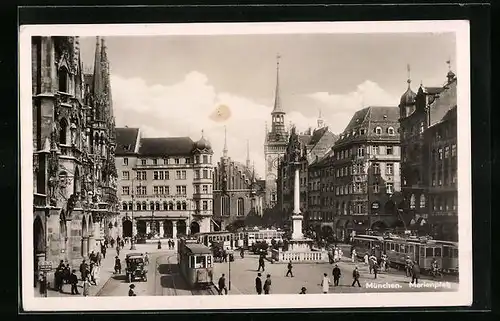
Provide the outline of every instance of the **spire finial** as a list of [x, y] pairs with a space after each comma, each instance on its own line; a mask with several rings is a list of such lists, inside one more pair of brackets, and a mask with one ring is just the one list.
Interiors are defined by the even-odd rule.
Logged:
[[448, 66], [449, 71], [451, 71], [451, 58], [448, 58], [448, 60], [446, 62]]
[[407, 64], [407, 73], [408, 77], [407, 79], [408, 87], [410, 86], [411, 80], [411, 69], [410, 64]]
[[201, 133], [202, 138], [204, 138], [204, 128], [203, 130], [202, 128]]
[[247, 138], [247, 152], [246, 167], [249, 168], [250, 168], [250, 154], [249, 145], [249, 141]]
[[224, 140], [223, 157], [226, 158], [227, 158], [228, 149], [227, 146], [227, 130], [225, 125], [224, 128]]

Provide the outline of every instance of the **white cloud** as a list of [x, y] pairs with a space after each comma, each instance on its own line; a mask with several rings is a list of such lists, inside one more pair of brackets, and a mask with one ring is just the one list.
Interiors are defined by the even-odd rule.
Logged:
[[[270, 125], [272, 105], [263, 105], [244, 97], [236, 96], [230, 93], [217, 92], [204, 74], [192, 70], [179, 82], [170, 86], [155, 84], [148, 84], [140, 78], [122, 78], [118, 76], [112, 76], [113, 103], [117, 126], [140, 127], [146, 137], [190, 136], [194, 140], [199, 140], [203, 128], [205, 136], [212, 144], [216, 161], [221, 156], [224, 143], [224, 125], [227, 129], [229, 156], [238, 161], [245, 163], [247, 151], [247, 140], [249, 140], [251, 161], [255, 163], [257, 173], [264, 177], [264, 155], [265, 121]], [[362, 100], [367, 104], [387, 104], [394, 105], [394, 99], [373, 82], [366, 81], [357, 87], [356, 91], [343, 95], [320, 92], [307, 95], [323, 105], [322, 112], [326, 123], [337, 133], [343, 130], [355, 110], [360, 108]], [[286, 114], [286, 123], [293, 122], [300, 131], [316, 126], [317, 117], [307, 117], [295, 110]], [[227, 120], [218, 121], [211, 118], [219, 105], [227, 105], [231, 115]]]
[[326, 92], [318, 92], [306, 95], [310, 98], [323, 105], [322, 110], [322, 115], [326, 122], [336, 134], [344, 130], [355, 111], [368, 106], [397, 106], [399, 102], [398, 98], [393, 96], [380, 87], [377, 83], [367, 80], [357, 86], [356, 90], [345, 94], [333, 94]]

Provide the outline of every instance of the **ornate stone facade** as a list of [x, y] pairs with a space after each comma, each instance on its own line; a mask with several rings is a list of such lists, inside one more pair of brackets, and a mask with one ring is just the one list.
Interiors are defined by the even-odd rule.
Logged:
[[54, 265], [60, 260], [65, 260], [74, 267], [93, 250], [97, 248], [104, 235], [111, 234], [116, 225], [117, 204], [116, 191], [116, 170], [114, 166], [114, 125], [109, 78], [109, 67], [104, 40], [97, 38], [96, 51], [93, 75], [85, 75], [83, 71], [78, 37], [32, 37], [33, 140], [33, 154], [34, 224], [33, 229], [35, 274], [38, 269], [38, 261], [43, 260], [52, 261]]

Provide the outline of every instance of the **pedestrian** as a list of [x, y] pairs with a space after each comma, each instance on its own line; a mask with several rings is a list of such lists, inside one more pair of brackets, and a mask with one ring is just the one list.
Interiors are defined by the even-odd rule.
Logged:
[[128, 297], [129, 296], [136, 296], [136, 294], [134, 290], [135, 286], [136, 285], [132, 284], [129, 287]]
[[113, 248], [114, 248], [114, 246], [115, 240], [112, 238], [111, 237], [110, 243], [110, 247]]
[[326, 294], [328, 293], [331, 282], [326, 273], [325, 272], [321, 283], [323, 293]]
[[364, 256], [364, 261], [365, 265], [368, 265], [369, 263], [369, 256], [367, 252]]
[[89, 296], [89, 292], [90, 286], [89, 278], [87, 276], [83, 282], [83, 296]]
[[334, 262], [337, 262], [339, 257], [339, 253], [338, 248], [335, 248], [334, 251]]
[[406, 257], [405, 266], [405, 272], [407, 277], [411, 276], [412, 272], [412, 267], [413, 263], [409, 256]]
[[39, 291], [41, 295], [46, 296], [47, 292], [47, 279], [45, 273], [41, 273], [40, 275], [39, 282]]
[[262, 294], [263, 287], [261, 277], [261, 273], [258, 273], [258, 274], [255, 280], [255, 285], [257, 294], [260, 295]]
[[412, 279], [411, 283], [413, 284], [415, 281], [415, 284], [418, 284], [418, 280], [420, 277], [420, 268], [417, 262], [416, 261], [413, 263], [412, 270]]
[[307, 289], [305, 288], [307, 287], [302, 287], [301, 290], [302, 291], [298, 294], [306, 294]]
[[379, 265], [376, 263], [374, 263], [373, 266], [374, 279], [377, 279], [377, 274], [379, 269]]
[[100, 266], [96, 264], [95, 263], [92, 272], [92, 279], [94, 283], [94, 285], [98, 285], [99, 284], [100, 274]]
[[218, 287], [219, 287], [218, 291], [219, 295], [222, 295], [222, 291], [224, 290], [224, 294], [227, 295], [228, 293], [228, 291], [226, 285], [225, 274], [222, 274], [218, 281]]
[[121, 254], [120, 253], [120, 247], [121, 246], [117, 245], [116, 250], [117, 255]]
[[242, 247], [240, 247], [240, 256], [243, 260], [244, 256], [244, 248]]
[[261, 267], [262, 267], [262, 271], [265, 271], [265, 265], [264, 256], [262, 255], [260, 255], [259, 260], [258, 272], [259, 272]]
[[66, 264], [66, 265], [62, 271], [62, 275], [63, 283], [69, 284], [69, 277], [71, 273], [71, 268], [69, 264]]
[[108, 242], [109, 244], [107, 236], [106, 239], [104, 241], [104, 247], [107, 248], [108, 246]]
[[354, 263], [355, 263], [355, 261], [357, 253], [355, 249], [352, 250], [351, 258], [351, 262]]
[[375, 256], [373, 255], [372, 254], [369, 258], [369, 272], [371, 275], [374, 268], [374, 265], [376, 265], [377, 260]]
[[75, 273], [77, 272], [75, 271], [77, 270], [73, 269], [71, 275], [70, 275], [71, 293], [72, 295], [79, 294], [78, 287], [77, 289], [78, 282], [78, 278]]
[[332, 273], [334, 281], [334, 286], [338, 286], [339, 284], [340, 277], [341, 275], [341, 271], [337, 264], [335, 264], [335, 268], [334, 266]]
[[98, 252], [96, 256], [97, 265], [99, 265], [100, 267], [102, 259], [102, 255], [101, 252]]
[[146, 252], [145, 255], [144, 259], [144, 263], [145, 265], [149, 265], [149, 259], [148, 252]]
[[105, 247], [107, 246], [104, 246], [101, 251], [102, 253], [103, 258], [105, 259], [106, 255], [107, 248]]
[[338, 252], [339, 254], [339, 260], [340, 262], [343, 256], [343, 252], [342, 249], [339, 248]]
[[271, 283], [271, 275], [269, 274], [267, 274], [266, 280], [265, 280], [263, 288], [264, 292], [264, 294], [268, 294], [270, 293]]
[[352, 274], [353, 278], [352, 286], [354, 287], [357, 282], [358, 286], [358, 287], [362, 287], [361, 286], [359, 281], [360, 275], [357, 265], [354, 270]]
[[97, 257], [95, 253], [94, 252], [93, 250], [89, 256], [90, 262], [93, 263], [91, 262], [96, 263], [97, 261]]
[[115, 267], [114, 265], [115, 274], [121, 274], [121, 262], [118, 256], [116, 256], [115, 259]]
[[62, 293], [63, 291], [63, 269], [57, 268], [54, 274], [54, 276], [55, 290]]
[[290, 260], [287, 267], [288, 271], [287, 269], [286, 277], [290, 276], [289, 275], [290, 273], [291, 277], [293, 277], [292, 268], [293, 268], [292, 263], [292, 261]]
[[96, 264], [92, 262], [90, 265], [90, 280], [91, 284], [96, 285], [97, 285], [96, 278], [95, 280], [96, 272]]

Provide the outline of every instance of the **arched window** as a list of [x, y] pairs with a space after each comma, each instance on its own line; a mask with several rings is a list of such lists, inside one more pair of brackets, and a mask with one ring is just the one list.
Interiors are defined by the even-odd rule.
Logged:
[[415, 202], [416, 204], [415, 196], [413, 193], [410, 197], [410, 208], [413, 209], [415, 208]]
[[176, 208], [177, 210], [181, 210], [182, 208], [181, 202], [177, 202], [176, 204]]
[[161, 210], [160, 205], [159, 201], [158, 203], [157, 201], [155, 204], [155, 210], [160, 211]]
[[238, 198], [237, 203], [237, 216], [244, 216], [244, 199], [242, 198]]
[[169, 202], [169, 210], [174, 210], [174, 203], [173, 202]]
[[421, 194], [420, 199], [420, 208], [425, 208], [426, 206], [426, 199], [424, 195], [425, 194]]
[[147, 209], [147, 204], [144, 200], [142, 203], [142, 210], [146, 211]]
[[128, 210], [131, 210], [132, 212], [133, 208], [133, 203], [130, 201], [128, 204]]
[[187, 203], [186, 202], [182, 202], [182, 210], [187, 210]]
[[150, 207], [150, 210], [154, 210], [155, 208], [155, 204], [152, 200], [150, 203], [149, 209]]
[[128, 208], [127, 204], [128, 203], [124, 202], [122, 204], [122, 210], [126, 211]]
[[136, 210], [139, 211], [141, 210], [141, 204], [142, 203], [138, 202], [136, 204]]
[[390, 135], [394, 135], [394, 128], [393, 127], [389, 127], [388, 129], [387, 127], [387, 133]]
[[377, 135], [381, 135], [382, 133], [382, 128], [378, 126], [374, 129], [374, 131]]
[[230, 210], [229, 206], [230, 204], [229, 196], [225, 195], [221, 197], [221, 203], [222, 215], [226, 215], [226, 216], [230, 214]]
[[58, 90], [61, 92], [67, 93], [68, 91], [68, 70], [64, 67], [63, 67], [59, 70], [58, 74], [58, 78], [59, 82], [58, 85]]
[[68, 124], [65, 118], [60, 121], [59, 141], [60, 144], [66, 144], [69, 142], [67, 141], [68, 137], [67, 133], [68, 131]]
[[163, 203], [163, 210], [166, 211], [168, 210], [168, 204], [165, 200]]

